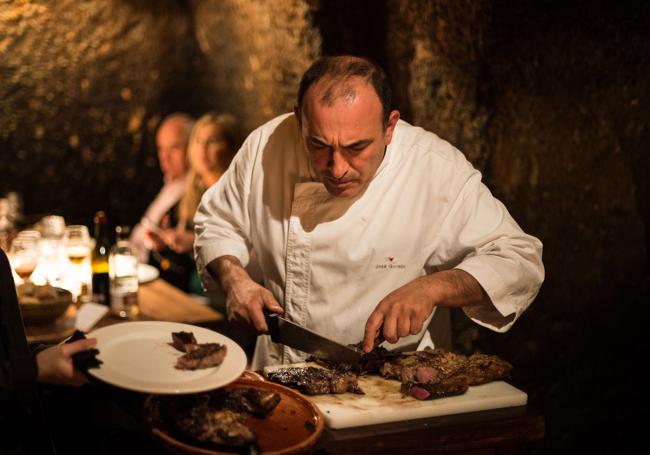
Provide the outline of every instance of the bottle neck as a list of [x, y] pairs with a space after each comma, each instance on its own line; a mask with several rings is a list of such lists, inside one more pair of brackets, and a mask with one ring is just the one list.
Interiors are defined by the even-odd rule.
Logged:
[[107, 218], [103, 212], [98, 212], [95, 217], [94, 222], [94, 235], [96, 243], [95, 250], [99, 251], [102, 247], [105, 251], [101, 254], [108, 254], [107, 250], [110, 244]]

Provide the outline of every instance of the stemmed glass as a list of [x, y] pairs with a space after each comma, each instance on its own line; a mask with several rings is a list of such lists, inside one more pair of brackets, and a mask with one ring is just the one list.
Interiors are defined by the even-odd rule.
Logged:
[[36, 238], [28, 236], [17, 236], [12, 242], [9, 252], [9, 258], [12, 266], [17, 275], [26, 283], [30, 282], [30, 278], [37, 266], [39, 260], [38, 243]]
[[79, 265], [83, 263], [90, 255], [90, 236], [87, 227], [83, 225], [70, 225], [65, 228], [63, 243], [65, 247], [67, 256], [72, 264]]

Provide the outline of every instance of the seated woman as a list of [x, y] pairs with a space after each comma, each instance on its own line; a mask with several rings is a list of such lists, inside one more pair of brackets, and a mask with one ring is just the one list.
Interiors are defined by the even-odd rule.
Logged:
[[[189, 170], [186, 180], [186, 189], [179, 203], [177, 212], [169, 216], [162, 226], [163, 230], [157, 234], [148, 231], [149, 237], [155, 248], [164, 258], [168, 258], [168, 263], [159, 261], [159, 268], [163, 270], [161, 276], [167, 279], [164, 272], [165, 265], [170, 269], [177, 264], [183, 264], [186, 269], [177, 271], [182, 275], [170, 281], [181, 289], [198, 294], [202, 293], [200, 284], [193, 261], [192, 251], [194, 239], [193, 218], [204, 191], [216, 182], [227, 169], [242, 142], [237, 122], [232, 115], [207, 113], [196, 121], [190, 135], [188, 147]], [[177, 221], [173, 222], [174, 215], [177, 215]], [[189, 260], [192, 267], [186, 267]], [[166, 250], [167, 256], [163, 255]]]

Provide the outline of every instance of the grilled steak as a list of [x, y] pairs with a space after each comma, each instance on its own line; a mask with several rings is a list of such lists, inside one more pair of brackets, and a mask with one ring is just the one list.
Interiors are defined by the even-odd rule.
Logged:
[[470, 385], [478, 385], [497, 380], [501, 380], [509, 377], [512, 370], [512, 365], [497, 356], [477, 353], [470, 356], [466, 372]]
[[248, 453], [259, 453], [256, 434], [246, 425], [246, 419], [249, 414], [259, 418], [268, 417], [273, 411], [280, 401], [280, 395], [273, 392], [268, 392], [246, 387], [228, 391], [221, 389], [199, 394], [174, 396], [164, 396], [160, 398], [160, 412], [166, 426], [179, 436], [185, 439], [209, 443]]
[[[476, 354], [469, 357], [441, 349], [409, 352], [395, 352], [379, 347], [368, 353], [363, 355], [360, 365], [333, 364], [321, 359], [312, 359], [329, 369], [303, 368], [286, 368], [267, 375], [269, 380], [297, 389], [306, 394], [311, 395], [332, 393], [355, 392], [348, 387], [360, 389], [357, 383], [358, 375], [378, 374], [388, 379], [398, 380], [402, 383], [401, 390], [403, 394], [422, 400], [426, 400], [462, 394], [466, 392], [469, 386], [478, 385], [507, 378], [512, 370], [512, 365], [494, 355]], [[340, 384], [329, 379], [331, 377], [339, 378], [354, 377], [354, 382], [345, 386], [344, 380], [338, 379]]]
[[192, 332], [179, 331], [181, 332], [172, 332], [172, 343], [169, 344], [181, 352], [186, 352], [186, 345], [191, 344], [197, 344], [197, 341]]
[[184, 439], [193, 440], [234, 447], [245, 447], [258, 445], [256, 436], [243, 422], [245, 415], [228, 410], [216, 409], [210, 405], [210, 394], [205, 394], [167, 397], [161, 397], [161, 413], [166, 423], [173, 432]]
[[413, 382], [431, 384], [439, 383], [445, 379], [458, 373], [465, 369], [467, 365], [467, 357], [440, 349], [435, 350], [427, 350], [406, 354], [392, 358], [388, 358], [380, 370], [380, 374], [384, 377], [390, 379], [397, 379], [404, 383], [411, 383]]
[[468, 389], [469, 385], [467, 376], [461, 374], [453, 375], [435, 383], [418, 383], [408, 382], [402, 383], [401, 390], [404, 395], [408, 395], [420, 400], [426, 400], [464, 394]]
[[201, 344], [188, 344], [184, 345], [186, 353], [177, 359], [175, 369], [186, 370], [193, 370], [207, 368], [217, 366], [221, 364], [227, 353], [227, 346], [216, 343], [205, 343]]
[[296, 389], [307, 395], [334, 394], [341, 394], [347, 392], [351, 392], [357, 394], [364, 394], [357, 382], [357, 375], [348, 371], [342, 371], [330, 370], [322, 368], [310, 367], [301, 368], [297, 367], [288, 367], [267, 373], [267, 379], [273, 382]]
[[278, 393], [270, 392], [252, 388], [241, 388], [228, 393], [223, 406], [225, 409], [229, 409], [233, 411], [246, 413], [258, 418], [264, 418], [270, 415], [279, 403], [281, 398]]

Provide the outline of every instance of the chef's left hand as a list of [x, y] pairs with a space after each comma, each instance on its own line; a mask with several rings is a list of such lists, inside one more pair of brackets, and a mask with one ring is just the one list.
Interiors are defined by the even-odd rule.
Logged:
[[431, 294], [430, 277], [420, 277], [406, 284], [392, 292], [382, 299], [371, 314], [366, 323], [363, 345], [363, 350], [368, 353], [373, 349], [375, 340], [380, 335], [379, 331], [383, 330], [383, 338], [390, 343], [396, 343], [399, 338], [419, 333], [422, 329], [424, 323], [431, 313], [434, 306], [434, 300]]
[[470, 274], [461, 269], [450, 269], [417, 278], [387, 295], [376, 307], [370, 316], [366, 324], [363, 345], [363, 349], [366, 353], [373, 349], [375, 340], [381, 330], [385, 340], [391, 343], [396, 343], [400, 337], [418, 334], [422, 329], [424, 323], [431, 314], [435, 306], [442, 306], [454, 308], [477, 306], [487, 307], [493, 304], [490, 297], [476, 279]]

